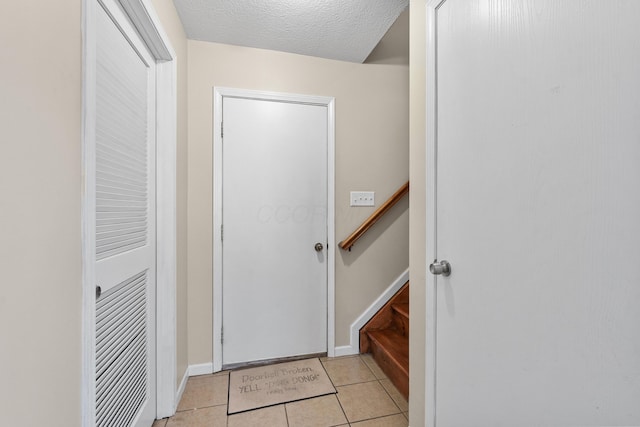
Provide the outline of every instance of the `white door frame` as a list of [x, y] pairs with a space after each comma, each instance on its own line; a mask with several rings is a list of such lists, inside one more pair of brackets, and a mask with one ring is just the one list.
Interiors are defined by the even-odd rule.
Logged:
[[222, 330], [222, 242], [221, 238], [222, 212], [222, 107], [223, 97], [232, 97], [319, 105], [327, 107], [327, 133], [328, 137], [327, 170], [327, 226], [328, 230], [327, 255], [328, 264], [327, 269], [327, 351], [329, 356], [335, 356], [335, 255], [336, 251], [335, 236], [335, 98], [331, 97], [314, 96], [218, 87], [213, 87], [214, 104], [213, 145], [213, 372], [221, 371], [222, 367]]
[[[445, 0], [427, 0], [426, 11], [426, 118], [426, 219], [426, 265], [437, 259], [436, 246], [436, 207], [437, 147], [436, 109], [437, 104], [436, 45], [436, 10]], [[432, 275], [427, 267], [426, 275], [425, 336], [425, 401], [424, 405], [425, 421], [425, 427], [436, 427], [436, 295], [436, 276]]]
[[[157, 391], [156, 418], [166, 417], [174, 414], [177, 406], [176, 300], [177, 265], [176, 244], [176, 169], [177, 113], [176, 108], [177, 72], [176, 55], [149, 0], [118, 0], [156, 61], [157, 102], [156, 149], [157, 178], [156, 187], [156, 240], [157, 244], [156, 263], [157, 290], [156, 295], [156, 336], [157, 356], [156, 371]], [[82, 142], [83, 148], [82, 171], [84, 178], [82, 206], [82, 306], [82, 361], [82, 426], [91, 427], [95, 425], [95, 256], [94, 205], [92, 194], [95, 184], [92, 172], [95, 168], [96, 78], [96, 14], [99, 0], [83, 0], [82, 32], [83, 36], [83, 71]]]

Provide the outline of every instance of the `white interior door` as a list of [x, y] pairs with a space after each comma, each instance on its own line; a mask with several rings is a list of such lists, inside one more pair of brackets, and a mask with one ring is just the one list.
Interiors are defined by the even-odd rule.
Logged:
[[432, 1], [430, 53], [435, 60], [431, 81], [434, 114], [429, 117], [433, 137], [429, 140], [434, 177], [429, 206], [436, 206], [429, 220], [432, 257], [452, 263], [451, 276], [427, 274], [435, 292], [435, 341], [428, 345], [435, 353], [430, 389], [435, 391], [435, 426], [640, 426], [640, 121], [640, 1], [477, 0]]
[[242, 363], [327, 352], [327, 149], [328, 143], [327, 106], [275, 100], [228, 97], [223, 97], [222, 247], [223, 338], [222, 363], [226, 366]]
[[97, 290], [96, 309], [95, 387], [96, 391], [95, 426], [150, 426], [155, 418], [156, 395], [155, 384], [155, 261], [156, 251], [155, 226], [155, 69], [153, 60], [118, 4], [105, 1], [97, 8], [96, 23], [96, 146], [95, 169], [95, 269]]

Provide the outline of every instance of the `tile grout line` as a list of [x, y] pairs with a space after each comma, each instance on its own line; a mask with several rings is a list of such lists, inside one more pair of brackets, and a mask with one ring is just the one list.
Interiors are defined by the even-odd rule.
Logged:
[[375, 379], [371, 379], [373, 380], [368, 380], [351, 383], [348, 383], [342, 384], [338, 386], [333, 386], [336, 387], [343, 387], [361, 384], [363, 384], [375, 382], [379, 382], [381, 380]]
[[283, 407], [285, 414], [285, 418], [287, 426], [288, 427], [290, 427], [290, 423], [289, 423], [287, 407], [286, 403], [287, 402], [283, 403]]
[[338, 403], [348, 425], [351, 426], [351, 423], [347, 415], [341, 402], [336, 393], [336, 396], [335, 396]]
[[[388, 396], [389, 396], [392, 401], [396, 406], [400, 412], [400, 413], [404, 413], [403, 412], [399, 405], [387, 389], [382, 383], [382, 380], [379, 380], [380, 384], [380, 385]], [[389, 383], [394, 387], [396, 386], [389, 380]]]
[[[370, 370], [373, 375], [377, 380], [379, 384], [385, 392], [389, 397], [396, 407], [400, 412], [398, 412], [402, 414], [403, 412], [400, 406], [382, 383], [383, 379], [377, 378], [377, 376], [369, 366], [364, 360], [361, 356], [360, 358], [365, 365]], [[386, 380], [388, 379], [390, 384], [394, 386], [395, 387], [389, 378], [383, 378]], [[374, 363], [375, 363], [375, 359], [372, 359]]]
[[[379, 386], [384, 390], [398, 410], [402, 413], [398, 405], [395, 401], [389, 394], [385, 387], [382, 385], [381, 381], [369, 366], [363, 359], [361, 354], [358, 354], [351, 357], [353, 358], [357, 358], [367, 369], [374, 379], [373, 380], [356, 382], [356, 383], [345, 384], [341, 384], [340, 387], [369, 383], [378, 382]], [[347, 422], [350, 427], [354, 423], [373, 420], [386, 417], [387, 416], [392, 416], [398, 414], [391, 414], [380, 417], [367, 418], [362, 420], [353, 421], [353, 423], [349, 419], [340, 400], [337, 396], [338, 393], [336, 393], [336, 397]], [[327, 372], [330, 380], [336, 389], [337, 392], [337, 385], [336, 387], [331, 377]], [[325, 368], [324, 363], [322, 363], [323, 368]]]
[[324, 371], [326, 375], [329, 379], [332, 385], [336, 391], [336, 395], [337, 393], [337, 391], [336, 386], [333, 380], [327, 371], [325, 364], [322, 360], [319, 359], [319, 360]]
[[339, 393], [337, 387], [334, 382], [333, 380], [327, 371], [326, 366], [325, 368], [324, 362], [321, 361], [322, 366], [336, 391], [335, 395], [334, 395], [337, 401], [344, 416], [348, 426], [351, 426], [351, 423], [338, 396]]

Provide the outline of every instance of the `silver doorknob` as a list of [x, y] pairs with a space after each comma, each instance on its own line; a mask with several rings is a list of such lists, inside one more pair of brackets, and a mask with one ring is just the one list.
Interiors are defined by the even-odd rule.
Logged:
[[429, 269], [432, 274], [437, 275], [449, 276], [451, 273], [451, 266], [449, 262], [445, 260], [441, 260], [443, 261], [431, 263]]
[[318, 242], [319, 243], [316, 243], [314, 247], [315, 251], [319, 252], [323, 250], [324, 247], [322, 243]]

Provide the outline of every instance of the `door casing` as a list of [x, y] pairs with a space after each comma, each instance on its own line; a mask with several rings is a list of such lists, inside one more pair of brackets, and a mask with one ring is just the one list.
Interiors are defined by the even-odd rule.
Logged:
[[327, 220], [328, 236], [327, 249], [327, 352], [330, 357], [335, 355], [335, 192], [335, 99], [331, 97], [314, 96], [239, 89], [222, 87], [213, 87], [214, 114], [213, 161], [213, 372], [221, 371], [222, 367], [222, 239], [221, 231], [222, 223], [222, 168], [223, 164], [222, 151], [222, 105], [223, 97], [234, 97], [322, 105], [327, 107], [327, 138]]
[[[156, 417], [161, 418], [173, 415], [177, 406], [178, 394], [176, 388], [177, 367], [176, 352], [176, 284], [177, 280], [176, 227], [176, 143], [177, 116], [176, 105], [177, 72], [176, 55], [149, 0], [119, 0], [127, 16], [131, 20], [156, 61], [156, 163], [157, 167], [156, 184], [156, 287], [156, 313], [160, 314], [156, 325], [157, 369], [156, 376], [157, 392]], [[83, 40], [82, 60], [83, 70], [82, 140], [83, 147], [82, 172], [84, 179], [82, 202], [82, 354], [82, 425], [88, 427], [95, 425], [95, 270], [94, 199], [91, 193], [95, 185], [91, 171], [95, 170], [96, 75], [96, 26], [97, 0], [83, 0], [82, 34]]]
[[[426, 222], [425, 245], [427, 264], [436, 257], [436, 241], [435, 230], [436, 206], [434, 202], [436, 198], [436, 179], [437, 173], [436, 148], [436, 86], [437, 82], [436, 71], [436, 42], [435, 35], [436, 9], [444, 0], [428, 0], [426, 11], [426, 105], [426, 160], [425, 165], [426, 171], [426, 205], [425, 210]], [[424, 405], [425, 427], [435, 427], [436, 423], [435, 415], [436, 405], [435, 396], [436, 386], [435, 380], [436, 372], [436, 305], [436, 282], [428, 270], [425, 275], [425, 298], [426, 302], [425, 307], [425, 376], [418, 381], [424, 381], [425, 399]]]

